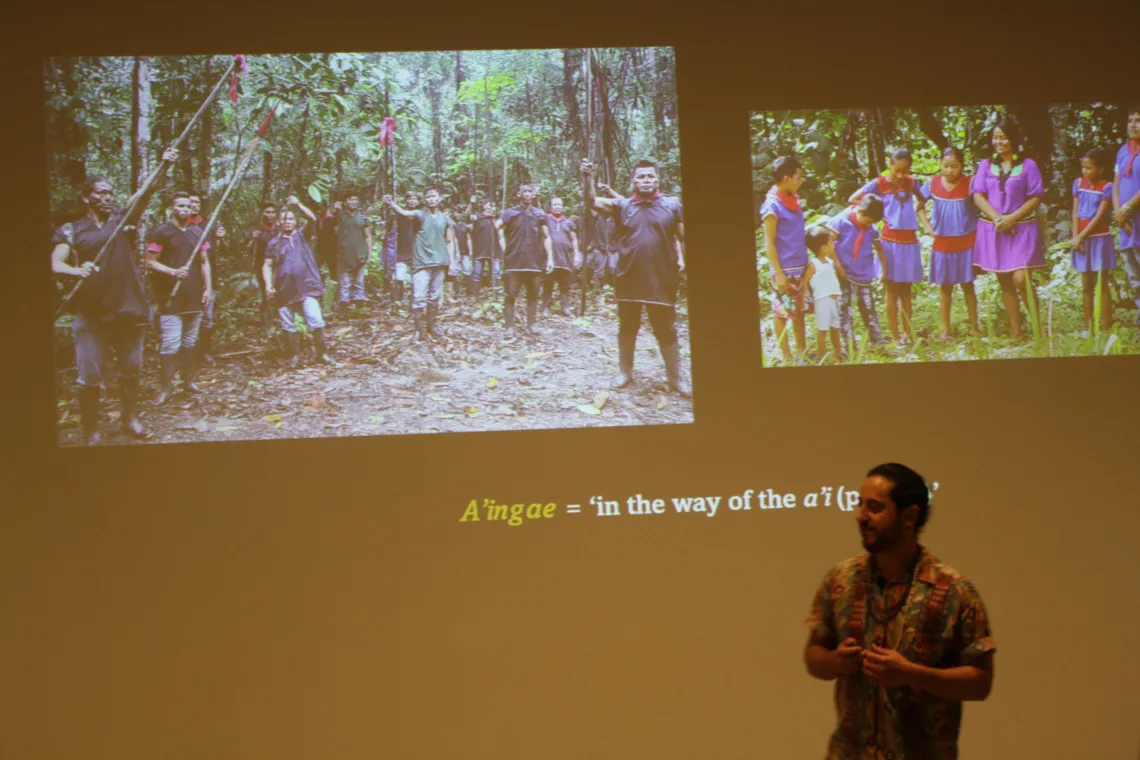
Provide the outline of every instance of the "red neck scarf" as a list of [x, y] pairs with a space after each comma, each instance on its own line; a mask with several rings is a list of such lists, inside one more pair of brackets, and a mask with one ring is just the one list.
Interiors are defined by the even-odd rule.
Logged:
[[564, 214], [554, 214], [553, 212], [549, 215], [553, 218], [560, 221], [564, 218]]
[[1079, 185], [1079, 189], [1091, 190], [1101, 192], [1106, 184], [1107, 180], [1101, 180], [1096, 182], [1092, 182], [1087, 179], [1082, 177]]
[[859, 231], [855, 241], [853, 257], [856, 262], [859, 258], [861, 247], [865, 233], [869, 226], [864, 226], [860, 224], [856, 211], [851, 211], [848, 216], [849, 220]]
[[1121, 176], [1128, 177], [1132, 176], [1133, 165], [1138, 155], [1140, 157], [1140, 141], [1130, 140], [1126, 145], [1130, 157], [1128, 158]]
[[776, 200], [787, 209], [794, 212], [799, 213], [801, 209], [798, 195], [786, 193], [780, 190], [777, 186], [774, 186], [768, 191], [767, 196]]
[[644, 203], [650, 202], [656, 199], [660, 194], [659, 190], [654, 191], [653, 195], [647, 196], [643, 196], [640, 192], [635, 190], [634, 197], [634, 201]]
[[268, 232], [272, 232], [276, 231], [276, 225], [267, 225], [266, 223], [262, 222], [260, 226], [264, 230]]
[[200, 225], [203, 220], [202, 216], [199, 214], [192, 217], [187, 220], [187, 224], [193, 226]]

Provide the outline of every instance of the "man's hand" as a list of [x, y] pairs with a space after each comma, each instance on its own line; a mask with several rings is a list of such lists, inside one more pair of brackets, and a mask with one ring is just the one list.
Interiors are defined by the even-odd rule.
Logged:
[[551, 274], [554, 268], [554, 264], [553, 259], [548, 259], [547, 261], [545, 270], [546, 274]]
[[176, 163], [179, 157], [179, 151], [174, 148], [167, 148], [163, 154], [163, 161], [169, 163]]
[[391, 195], [386, 194], [381, 197], [381, 203], [387, 206], [391, 206], [393, 203], [393, 199]]
[[682, 257], [678, 257], [677, 263], [678, 265], [678, 272], [685, 272], [685, 262]]
[[290, 195], [285, 202], [289, 205], [299, 206], [300, 204], [299, 199], [294, 195]]
[[183, 267], [175, 270], [174, 269], [173, 276], [178, 279], [186, 279], [189, 275], [189, 267]]
[[215, 235], [220, 240], [226, 237], [226, 231], [224, 225], [220, 221], [216, 228]]
[[874, 645], [871, 650], [865, 650], [862, 655], [862, 666], [863, 672], [870, 682], [877, 686], [886, 687], [895, 687], [907, 684], [913, 671], [913, 664], [905, 658], [898, 651]]
[[204, 290], [202, 300], [203, 305], [208, 305], [211, 299], [213, 298], [214, 292], [208, 285]]
[[84, 279], [94, 273], [99, 271], [99, 268], [95, 265], [93, 261], [89, 261], [76, 268], [72, 268], [71, 273], [75, 276]]
[[787, 277], [782, 272], [775, 275], [774, 280], [775, 285], [778, 291], [790, 295], [788, 281]]
[[837, 647], [833, 652], [837, 665], [837, 674], [844, 676], [851, 676], [856, 675], [860, 672], [862, 661], [863, 649], [854, 638], [848, 638]]
[[580, 169], [583, 175], [588, 176], [592, 175], [594, 168], [594, 164], [585, 158], [581, 160]]
[[339, 201], [334, 203], [334, 210], [338, 211], [343, 209], [343, 203]]
[[268, 299], [272, 300], [276, 295], [276, 291], [274, 287], [270, 285], [267, 285], [266, 292]]

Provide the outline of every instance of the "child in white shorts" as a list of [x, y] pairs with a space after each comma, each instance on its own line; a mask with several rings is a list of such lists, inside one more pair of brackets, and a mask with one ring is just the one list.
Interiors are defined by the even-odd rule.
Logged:
[[806, 238], [807, 246], [814, 256], [805, 270], [803, 277], [810, 285], [814, 306], [817, 334], [819, 361], [823, 362], [827, 357], [827, 339], [830, 335], [833, 352], [831, 360], [842, 359], [839, 310], [839, 298], [841, 291], [839, 279], [843, 274], [843, 268], [837, 257], [832, 232], [822, 227], [816, 227], [807, 231]]

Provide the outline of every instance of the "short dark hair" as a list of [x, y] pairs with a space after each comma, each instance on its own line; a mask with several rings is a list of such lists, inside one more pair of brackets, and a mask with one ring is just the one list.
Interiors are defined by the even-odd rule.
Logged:
[[277, 204], [271, 203], [266, 203], [262, 205], [262, 209], [263, 213], [266, 209], [272, 208], [276, 211], [278, 208]]
[[813, 253], [818, 255], [823, 248], [831, 241], [831, 232], [823, 226], [816, 226], [806, 231], [806, 242], [808, 247]]
[[778, 183], [786, 178], [794, 176], [796, 172], [803, 169], [802, 165], [795, 156], [782, 156], [773, 161], [773, 174], [774, 182]]
[[944, 159], [948, 157], [952, 157], [965, 167], [965, 161], [963, 152], [958, 148], [952, 145], [948, 145], [941, 153], [941, 158]]
[[436, 186], [430, 186], [425, 190], [424, 195], [434, 192], [442, 197], [444, 193], [443, 193], [442, 189]]
[[648, 158], [643, 158], [636, 163], [634, 167], [634, 171], [643, 168], [653, 168], [655, 171], [658, 170], [658, 163], [654, 159]]
[[892, 484], [889, 495], [899, 512], [914, 505], [918, 507], [918, 516], [916, 522], [916, 533], [922, 530], [929, 518], [930, 504], [930, 492], [925, 480], [913, 469], [898, 463], [885, 463], [877, 466], [868, 471], [866, 477], [882, 477]]
[[185, 191], [177, 191], [172, 195], [170, 203], [172, 207], [175, 202], [180, 199], [185, 199], [190, 200], [191, 194]]
[[109, 181], [103, 176], [96, 175], [94, 176], [88, 176], [84, 181], [80, 187], [80, 192], [83, 197], [90, 195], [95, 190], [95, 185], [101, 183], [110, 185]]
[[532, 183], [524, 183], [519, 186], [518, 191], [520, 193], [527, 190], [532, 190], [537, 193], [538, 189], [536, 185]]
[[1140, 114], [1140, 103], [1136, 103], [1130, 107], [1129, 106], [1128, 112], [1128, 116], [1135, 114]]
[[882, 220], [884, 211], [882, 199], [878, 195], [871, 193], [867, 193], [861, 197], [856, 207], [860, 211], [868, 215], [876, 223]]
[[891, 154], [891, 162], [902, 161], [912, 162], [912, 158], [910, 152], [904, 148], [896, 148]]
[[1113, 160], [1111, 154], [1105, 149], [1101, 147], [1094, 147], [1082, 153], [1081, 158], [1091, 160], [1101, 171], [1103, 179], [1106, 172], [1113, 166]]

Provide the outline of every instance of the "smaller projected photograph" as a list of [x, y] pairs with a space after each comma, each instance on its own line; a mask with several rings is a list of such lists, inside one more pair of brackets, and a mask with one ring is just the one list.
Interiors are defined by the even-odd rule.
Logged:
[[1140, 354], [1140, 104], [1099, 102], [756, 112], [750, 116], [758, 282], [764, 367], [783, 367]]
[[48, 179], [52, 224], [44, 239], [44, 274], [50, 262], [58, 296], [54, 336], [58, 445], [173, 443], [676, 424], [693, 422], [674, 51], [661, 47], [255, 55], [51, 58], [44, 61]]

